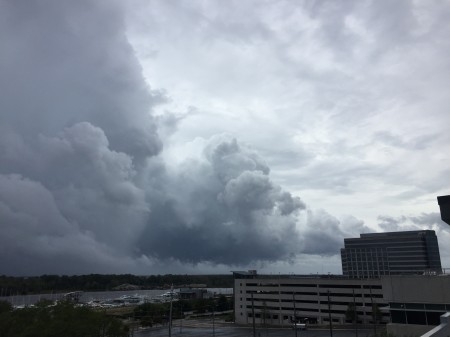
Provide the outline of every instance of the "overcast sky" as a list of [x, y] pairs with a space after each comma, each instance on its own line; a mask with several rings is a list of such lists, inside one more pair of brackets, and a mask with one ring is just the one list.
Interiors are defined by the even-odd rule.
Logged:
[[20, 275], [102, 273], [225, 273], [238, 269], [256, 269], [265, 273], [341, 273], [339, 250], [345, 237], [356, 237], [365, 232], [432, 229], [438, 234], [443, 267], [450, 267], [450, 227], [441, 221], [436, 196], [450, 194], [449, 180], [450, 126], [450, 1], [180, 1], [153, 0], [105, 1], [0, 0], [0, 226], [0, 274]]

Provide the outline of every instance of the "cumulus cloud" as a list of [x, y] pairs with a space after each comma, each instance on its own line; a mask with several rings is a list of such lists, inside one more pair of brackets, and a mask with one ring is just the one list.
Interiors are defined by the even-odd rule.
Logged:
[[268, 168], [260, 157], [248, 148], [239, 145], [235, 139], [227, 136], [217, 136], [209, 140], [199, 160], [187, 159], [176, 168], [168, 171], [162, 178], [164, 182], [160, 187], [158, 198], [151, 199], [152, 208], [149, 223], [138, 245], [144, 253], [164, 259], [174, 257], [182, 261], [196, 263], [212, 261], [225, 264], [247, 264], [253, 261], [261, 260], [274, 261], [285, 258], [299, 251], [299, 238], [296, 228], [297, 219], [295, 215], [306, 207], [298, 197], [294, 197], [273, 183], [268, 176]]
[[[188, 158], [178, 167], [167, 167], [159, 156], [162, 147], [152, 109], [165, 99], [163, 95], [148, 88], [140, 74], [140, 68], [126, 39], [119, 5], [83, 1], [75, 3], [60, 2], [49, 7], [37, 2], [26, 8], [18, 3], [2, 3], [2, 38], [13, 53], [2, 58], [2, 87], [9, 88], [1, 93], [0, 216], [5, 234], [0, 241], [2, 273], [31, 273], [68, 271], [76, 272], [102, 270], [135, 270], [140, 267], [149, 268], [160, 260], [172, 260], [196, 264], [201, 263], [247, 264], [253, 261], [278, 261], [298, 253], [297, 213], [305, 209], [304, 203], [271, 181], [267, 164], [256, 152], [227, 136], [213, 137], [206, 142], [200, 161]], [[114, 259], [127, 265], [114, 268]]]

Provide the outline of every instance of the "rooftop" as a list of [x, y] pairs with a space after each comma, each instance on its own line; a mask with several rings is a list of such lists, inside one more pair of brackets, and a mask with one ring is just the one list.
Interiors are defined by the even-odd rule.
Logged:
[[450, 225], [450, 195], [446, 195], [448, 196], [438, 196], [437, 198], [440, 209], [441, 215], [441, 219], [445, 222]]

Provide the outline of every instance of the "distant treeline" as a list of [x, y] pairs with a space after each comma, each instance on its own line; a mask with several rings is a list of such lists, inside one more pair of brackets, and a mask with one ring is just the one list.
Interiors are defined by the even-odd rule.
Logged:
[[47, 275], [28, 277], [24, 277], [0, 276], [0, 296], [23, 295], [37, 293], [44, 293], [79, 290], [86, 291], [95, 291], [114, 290], [115, 287], [125, 284], [130, 284], [138, 286], [142, 289], [148, 289], [167, 288], [172, 285], [176, 287], [194, 284], [204, 284], [208, 287], [213, 288], [231, 288], [233, 285], [233, 275], [174, 275], [170, 274], [164, 275], [138, 276], [129, 274], [113, 275], [90, 274], [88, 275], [64, 276], [56, 275]]

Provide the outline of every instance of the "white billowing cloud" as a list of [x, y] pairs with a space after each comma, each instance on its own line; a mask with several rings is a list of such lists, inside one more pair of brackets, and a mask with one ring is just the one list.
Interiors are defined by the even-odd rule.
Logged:
[[[450, 121], [447, 111], [448, 57], [449, 47], [447, 41], [449, 6], [444, 4], [427, 4], [405, 1], [395, 2], [350, 1], [339, 5], [328, 2], [310, 4], [285, 1], [274, 3], [248, 2], [210, 2], [192, 1], [188, 6], [170, 2], [134, 2], [129, 13], [129, 37], [143, 66], [147, 81], [165, 87], [173, 98], [168, 110], [186, 112], [194, 105], [199, 113], [182, 120], [178, 131], [166, 143], [166, 148], [179, 147], [196, 137], [206, 137], [224, 131], [234, 134], [263, 154], [275, 180], [310, 202], [315, 207], [323, 207], [333, 212], [351, 213], [369, 219], [374, 224], [382, 208], [394, 213], [413, 212], [418, 208], [429, 213], [437, 208], [435, 196], [446, 192], [442, 182], [449, 168], [444, 159], [450, 141], [445, 126]], [[372, 191], [376, 191], [378, 206], [372, 208], [353, 206], [353, 201], [373, 198]], [[337, 206], [336, 198], [341, 198], [348, 205], [345, 210]], [[407, 194], [419, 203], [413, 204], [401, 197]], [[322, 198], [323, 193], [331, 193], [334, 198]], [[165, 115], [165, 106], [157, 111]]]

